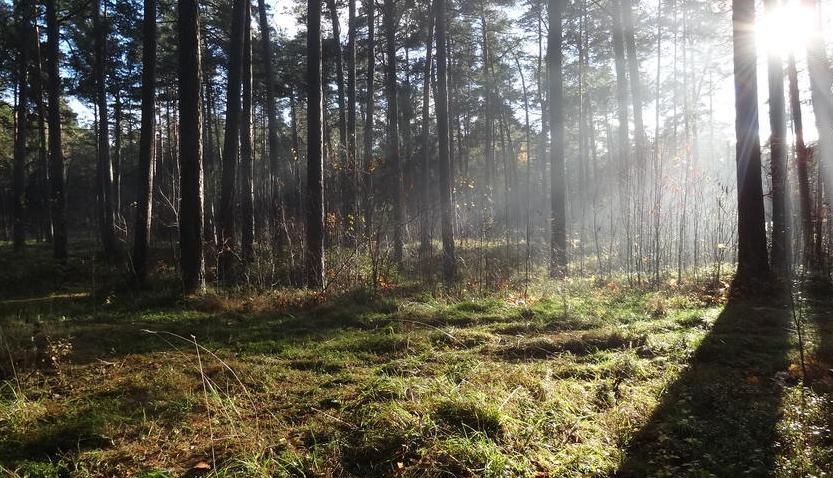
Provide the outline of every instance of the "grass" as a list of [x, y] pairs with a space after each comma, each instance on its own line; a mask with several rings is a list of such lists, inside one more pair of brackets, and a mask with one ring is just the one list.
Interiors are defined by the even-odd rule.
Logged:
[[810, 378], [802, 381], [794, 323], [781, 304], [729, 303], [695, 289], [648, 291], [578, 278], [566, 286], [539, 280], [524, 299], [507, 290], [486, 295], [436, 296], [392, 286], [374, 297], [358, 290], [321, 295], [295, 290], [179, 297], [171, 292], [175, 284], [162, 273], [152, 289], [135, 292], [92, 261], [77, 258], [59, 270], [35, 247], [21, 263], [2, 247], [0, 267], [9, 272], [0, 281], [10, 292], [0, 304], [2, 335], [0, 366], [0, 477], [197, 476], [209, 469], [213, 476], [499, 477], [590, 476], [826, 476], [833, 464], [830, 424], [833, 408], [833, 377], [828, 373], [833, 327], [824, 320], [833, 306], [808, 296], [801, 300]]

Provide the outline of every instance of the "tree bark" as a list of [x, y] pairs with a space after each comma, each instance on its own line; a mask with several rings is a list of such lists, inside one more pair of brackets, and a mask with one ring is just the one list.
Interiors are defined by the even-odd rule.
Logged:
[[179, 44], [179, 103], [180, 115], [179, 130], [180, 146], [179, 150], [181, 199], [180, 216], [180, 249], [184, 290], [188, 293], [204, 289], [204, 266], [202, 242], [203, 212], [202, 147], [201, 88], [201, 62], [198, 0], [179, 0], [178, 24]]
[[549, 112], [551, 128], [550, 160], [551, 164], [551, 228], [550, 273], [551, 277], [564, 277], [567, 271], [566, 228], [566, 192], [564, 154], [563, 82], [562, 77], [562, 24], [563, 0], [549, 0], [548, 9], [549, 24], [547, 52], [547, 66], [548, 70], [550, 107]]
[[446, 32], [447, 27], [446, 18], [446, 0], [436, 0], [435, 6], [436, 14], [437, 76], [437, 95], [435, 99], [435, 106], [437, 118], [439, 158], [438, 164], [439, 176], [439, 194], [441, 214], [441, 231], [443, 246], [443, 279], [447, 288], [452, 285], [457, 276], [455, 247], [453, 231], [453, 208], [451, 192], [453, 181], [453, 172], [450, 167], [447, 73]]
[[403, 183], [400, 153], [399, 120], [396, 49], [396, 33], [397, 25], [393, 0], [384, 0], [383, 20], [385, 32], [386, 58], [385, 86], [387, 105], [387, 157], [389, 170], [392, 176], [391, 196], [393, 231], [393, 262], [401, 266], [403, 258], [403, 238], [402, 233], [404, 221], [403, 210]]
[[327, 4], [333, 32], [333, 45], [335, 49], [335, 60], [338, 115], [338, 145], [339, 177], [342, 188], [342, 218], [345, 229], [349, 227], [349, 186], [350, 176], [348, 166], [346, 113], [345, 100], [345, 85], [342, 46], [340, 40], [341, 33], [336, 0], [327, 0]]
[[48, 111], [50, 204], [53, 228], [53, 257], [60, 262], [65, 262], [67, 257], [67, 239], [65, 213], [64, 171], [64, 165], [62, 149], [60, 104], [61, 92], [61, 80], [59, 72], [59, 37], [60, 33], [57, 15], [56, 0], [46, 0], [47, 31], [48, 89]]
[[279, 161], [278, 126], [277, 119], [273, 64], [272, 59], [272, 48], [268, 20], [266, 14], [265, 0], [258, 0], [258, 5], [265, 75], [264, 79], [266, 90], [266, 111], [267, 117], [269, 160], [271, 171], [270, 190], [271, 206], [273, 210], [270, 216], [272, 224], [271, 232], [276, 236], [276, 245], [279, 250], [289, 241], [289, 235], [286, 226], [285, 210], [282, 196], [281, 179], [281, 169]]
[[800, 99], [796, 64], [794, 55], [790, 55], [788, 62], [789, 96], [791, 114], [795, 139], [796, 165], [799, 193], [799, 205], [802, 224], [803, 250], [803, 260], [806, 265], [816, 265], [813, 254], [814, 248], [814, 232], [812, 212], [813, 207], [809, 182], [809, 157], [810, 153], [804, 141], [804, 135], [801, 104]]
[[308, 143], [307, 162], [307, 217], [306, 238], [307, 242], [306, 273], [307, 287], [321, 289], [325, 284], [324, 242], [323, 173], [322, 98], [321, 53], [321, 0], [308, 0], [307, 49], [307, 89], [308, 93], [307, 116]]
[[431, 187], [431, 148], [432, 142], [430, 132], [430, 87], [432, 72], [432, 54], [434, 19], [433, 3], [429, 0], [428, 4], [425, 67], [423, 71], [422, 106], [422, 133], [423, 151], [421, 169], [419, 174], [420, 186], [420, 253], [424, 261], [431, 250], [431, 214], [432, 204], [430, 191]]
[[375, 52], [375, 0], [368, 0], [367, 9], [368, 36], [367, 41], [367, 70], [366, 74], [367, 94], [365, 111], [364, 140], [364, 158], [362, 187], [365, 233], [370, 238], [373, 220], [373, 210], [374, 206], [372, 198], [373, 194], [373, 143], [375, 100], [375, 63], [376, 59]]
[[109, 137], [108, 110], [106, 87], [106, 61], [107, 27], [102, 18], [101, 7], [101, 0], [95, 0], [93, 4], [94, 12], [93, 22], [95, 34], [94, 38], [95, 48], [94, 75], [96, 91], [96, 101], [98, 109], [98, 149], [97, 182], [99, 224], [105, 260], [110, 261], [114, 260], [116, 247], [115, 238], [114, 215], [112, 191], [113, 175]]
[[254, 258], [254, 193], [253, 164], [252, 129], [252, 43], [250, 9], [250, 0], [245, 0], [245, 7], [242, 82], [242, 120], [240, 126], [241, 168], [241, 229], [241, 250], [244, 267], [248, 265]]
[[137, 206], [135, 222], [133, 257], [133, 265], [138, 283], [143, 284], [147, 275], [147, 258], [152, 218], [152, 194], [154, 181], [155, 163], [155, 132], [156, 126], [155, 115], [156, 103], [155, 98], [156, 76], [157, 22], [157, 0], [144, 0], [143, 37], [141, 103], [141, 116], [137, 193]]
[[641, 84], [639, 68], [639, 61], [635, 41], [635, 29], [633, 16], [634, 0], [622, 0], [622, 15], [624, 31], [624, 37], [628, 60], [629, 77], [631, 90], [634, 124], [635, 156], [635, 168], [637, 188], [637, 203], [634, 220], [638, 221], [636, 234], [638, 243], [638, 247], [636, 263], [638, 277], [641, 281], [642, 263], [642, 252], [644, 217], [645, 189], [647, 145], [643, 116]]
[[[786, 112], [784, 90], [784, 74], [782, 60], [778, 52], [769, 52], [768, 59], [769, 117], [771, 134], [770, 139], [770, 147], [771, 155], [770, 162], [772, 186], [772, 219], [773, 225], [771, 255], [771, 268], [774, 273], [783, 278], [787, 277], [789, 266], [788, 233], [787, 216], [787, 143]], [[774, 14], [780, 3], [775, 0], [765, 0], [765, 8], [769, 14]]]
[[18, 87], [17, 114], [17, 129], [15, 139], [13, 170], [13, 247], [15, 251], [21, 251], [25, 244], [25, 216], [24, 201], [25, 177], [28, 131], [28, 117], [29, 89], [28, 73], [29, 63], [29, 42], [25, 40], [31, 34], [33, 18], [31, 18], [32, 10], [29, 6], [28, 0], [21, 0], [18, 4], [20, 19], [18, 35], [24, 40], [20, 42], [19, 55], [17, 61], [18, 72], [17, 79]]
[[236, 171], [239, 153], [239, 140], [241, 109], [241, 80], [243, 67], [242, 63], [245, 14], [247, 0], [234, 0], [232, 14], [227, 90], [227, 104], [224, 144], [223, 148], [220, 209], [220, 244], [219, 275], [221, 280], [228, 283], [234, 279], [235, 250], [234, 225], [235, 195]]
[[742, 290], [752, 289], [756, 283], [767, 283], [769, 271], [765, 228], [764, 223], [764, 208], [761, 178], [761, 154], [760, 149], [757, 84], [757, 61], [754, 26], [755, 22], [755, 9], [754, 0], [733, 0], [733, 39], [736, 124], [735, 128], [737, 141], [736, 150], [738, 193], [738, 267], [734, 282], [735, 287]]
[[348, 229], [348, 241], [354, 244], [357, 231], [356, 215], [358, 199], [357, 194], [358, 185], [357, 180], [356, 141], [356, 125], [357, 121], [356, 116], [356, 0], [348, 0], [348, 35], [347, 58], [347, 113], [346, 124], [347, 160], [346, 168], [348, 177], [345, 185], [347, 189], [345, 201], [345, 213]]

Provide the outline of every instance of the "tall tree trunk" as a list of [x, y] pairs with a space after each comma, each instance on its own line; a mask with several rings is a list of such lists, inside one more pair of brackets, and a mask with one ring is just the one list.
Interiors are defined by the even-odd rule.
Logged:
[[113, 174], [110, 147], [107, 98], [106, 89], [106, 62], [107, 26], [102, 18], [101, 7], [101, 0], [95, 0], [93, 4], [94, 14], [93, 18], [95, 51], [94, 74], [96, 93], [96, 100], [98, 111], [98, 149], [97, 182], [99, 224], [105, 260], [112, 261], [115, 257], [115, 240], [114, 213], [112, 191]]
[[156, 126], [155, 115], [156, 103], [155, 98], [156, 76], [157, 22], [157, 0], [144, 0], [143, 37], [141, 103], [141, 118], [137, 191], [137, 207], [135, 221], [135, 232], [133, 251], [133, 265], [138, 283], [143, 284], [147, 275], [147, 253], [151, 228], [152, 214], [152, 196], [155, 166], [155, 132]]
[[[787, 211], [787, 141], [786, 112], [784, 90], [784, 74], [782, 60], [779, 53], [770, 51], [768, 57], [768, 75], [770, 135], [772, 194], [772, 217], [773, 225], [771, 253], [771, 268], [774, 273], [783, 278], [787, 277], [789, 266]], [[765, 7], [768, 14], [775, 15], [775, 11], [780, 4], [774, 0], [765, 0]]]
[[[825, 195], [827, 201], [833, 192], [833, 145], [833, 74], [826, 54], [821, 24], [814, 26], [808, 26], [812, 33], [807, 42], [806, 52], [812, 103], [816, 127], [819, 136], [816, 155], [819, 171], [822, 176], [824, 190], [817, 193]], [[809, 10], [819, 13], [819, 0], [803, 0], [804, 6]], [[822, 240], [820, 234], [816, 239], [816, 248], [820, 251]], [[818, 224], [823, 221], [823, 217], [817, 217]], [[817, 258], [821, 259], [820, 254], [816, 254]], [[827, 208], [828, 216], [831, 211]]]
[[769, 272], [766, 237], [764, 222], [764, 208], [761, 178], [761, 158], [759, 134], [758, 102], [756, 73], [757, 69], [757, 61], [754, 26], [755, 22], [755, 9], [754, 0], [733, 0], [733, 38], [736, 123], [735, 127], [737, 140], [736, 151], [738, 191], [738, 267], [733, 286], [743, 289], [748, 289], [757, 281], [763, 283], [767, 280]]
[[451, 193], [453, 181], [453, 173], [450, 166], [447, 76], [447, 63], [446, 40], [446, 0], [436, 0], [435, 6], [436, 12], [437, 77], [437, 95], [435, 99], [435, 106], [437, 118], [439, 158], [438, 164], [439, 178], [439, 191], [441, 222], [441, 231], [443, 247], [443, 280], [448, 288], [452, 285], [456, 277], [456, 259], [453, 229], [453, 207]]
[[29, 37], [33, 29], [32, 7], [30, 8], [29, 0], [20, 0], [18, 4], [20, 20], [18, 34], [21, 39], [17, 61], [18, 72], [17, 79], [18, 87], [17, 114], [17, 129], [15, 139], [13, 170], [13, 246], [15, 251], [21, 251], [25, 244], [25, 221], [24, 198], [28, 129], [29, 77], [29, 56], [30, 43], [24, 39]]
[[113, 184], [112, 188], [113, 192], [114, 217], [121, 225], [121, 187], [122, 165], [123, 160], [122, 155], [122, 117], [123, 107], [121, 98], [119, 93], [116, 93], [114, 100], [114, 128], [113, 133], [114, 137], [113, 158]]
[[638, 221], [637, 228], [638, 247], [636, 264], [639, 280], [641, 280], [641, 265], [644, 219], [645, 188], [647, 143], [643, 118], [641, 84], [638, 59], [635, 41], [635, 29], [633, 16], [634, 0], [622, 0], [622, 14], [625, 44], [628, 58], [628, 67], [633, 109], [635, 149], [635, 160], [637, 191], [637, 205], [634, 219]]
[[788, 61], [789, 94], [791, 115], [795, 140], [796, 165], [799, 193], [799, 205], [802, 224], [803, 250], [803, 260], [805, 265], [814, 265], [813, 257], [814, 245], [814, 232], [812, 212], [813, 208], [811, 196], [811, 189], [809, 183], [809, 159], [810, 153], [804, 141], [804, 135], [802, 114], [795, 57], [791, 54]]
[[61, 92], [61, 79], [59, 75], [59, 37], [60, 33], [57, 15], [56, 0], [46, 0], [48, 80], [48, 110], [50, 203], [53, 228], [53, 256], [60, 262], [65, 262], [67, 257], [67, 238], [65, 216], [64, 170], [62, 149], [60, 104]]
[[234, 0], [233, 5], [230, 44], [227, 91], [227, 104], [224, 144], [223, 148], [220, 209], [220, 246], [219, 271], [220, 279], [225, 282], [231, 282], [234, 278], [235, 250], [234, 225], [236, 171], [239, 153], [239, 140], [241, 109], [241, 88], [243, 44], [245, 13], [246, 5], [248, 0]]
[[562, 24], [563, 0], [549, 0], [548, 9], [549, 25], [547, 51], [547, 63], [549, 83], [549, 113], [551, 128], [550, 160], [551, 164], [551, 230], [550, 273], [551, 277], [563, 277], [567, 272], [566, 227], [566, 191], [564, 155], [564, 134], [562, 60]]
[[367, 70], [366, 74], [367, 96], [365, 109], [364, 142], [364, 158], [362, 187], [363, 191], [365, 233], [369, 238], [372, 232], [373, 212], [374, 206], [372, 198], [373, 194], [373, 142], [375, 99], [375, 12], [375, 0], [367, 0], [367, 21], [368, 25], [367, 50]]
[[631, 240], [629, 203], [630, 199], [630, 167], [629, 152], [630, 146], [628, 128], [628, 99], [627, 95], [628, 85], [626, 73], [626, 65], [624, 41], [624, 34], [622, 24], [622, 9], [621, 0], [612, 0], [612, 41], [614, 57], [616, 81], [617, 117], [618, 123], [617, 134], [618, 142], [617, 146], [618, 152], [618, 177], [620, 208], [624, 217], [625, 229], [623, 236], [625, 246], [621, 253], [625, 260], [628, 275], [630, 275], [631, 255]]
[[390, 187], [392, 211], [393, 233], [393, 262], [401, 266], [403, 257], [403, 237], [402, 232], [404, 223], [403, 206], [403, 183], [400, 153], [399, 120], [396, 49], [396, 35], [397, 25], [393, 0], [384, 0], [383, 20], [385, 32], [386, 58], [385, 86], [387, 105], [387, 153], [388, 167], [391, 174], [393, 183]]
[[307, 115], [308, 148], [307, 157], [307, 217], [306, 238], [307, 242], [306, 273], [307, 287], [321, 289], [325, 283], [324, 243], [323, 171], [322, 100], [321, 43], [321, 0], [308, 0], [307, 49], [307, 73], [306, 77], [308, 94]]
[[340, 37], [341, 33], [336, 0], [327, 0], [328, 7], [333, 33], [333, 45], [335, 49], [335, 61], [338, 110], [338, 159], [341, 173], [339, 177], [342, 189], [342, 217], [345, 230], [349, 227], [349, 203], [348, 199], [350, 175], [348, 167], [346, 114], [345, 103], [345, 86], [342, 47]]
[[242, 216], [241, 251], [244, 265], [248, 265], [254, 258], [254, 194], [252, 131], [252, 43], [250, 9], [250, 0], [245, 0], [245, 15], [243, 53], [242, 100], [242, 119], [240, 127], [241, 167], [241, 212]]
[[355, 241], [357, 222], [356, 218], [358, 197], [356, 145], [357, 136], [356, 95], [356, 0], [348, 0], [348, 36], [347, 59], [347, 122], [346, 126], [347, 156], [347, 173], [349, 177], [346, 183], [347, 193], [345, 209], [348, 223], [348, 240], [352, 245]]
[[272, 59], [272, 49], [269, 25], [266, 13], [265, 0], [258, 0], [258, 5], [265, 76], [264, 80], [266, 89], [266, 107], [268, 135], [269, 163], [271, 170], [270, 193], [272, 211], [269, 215], [272, 222], [271, 230], [276, 239], [276, 245], [279, 250], [289, 241], [289, 235], [286, 226], [286, 214], [282, 196], [281, 179], [281, 168], [279, 162], [278, 126], [277, 119], [273, 64]]
[[180, 111], [179, 134], [180, 143], [179, 156], [181, 171], [180, 244], [183, 282], [186, 293], [204, 289], [204, 266], [202, 240], [203, 212], [202, 147], [202, 125], [200, 96], [202, 83], [201, 78], [201, 62], [198, 0], [179, 0], [178, 24], [179, 44], [179, 105]]
[[430, 253], [431, 249], [431, 174], [431, 147], [432, 143], [430, 132], [430, 87], [432, 72], [432, 55], [434, 15], [432, 2], [429, 0], [427, 14], [427, 30], [425, 63], [422, 94], [422, 135], [423, 149], [422, 162], [418, 176], [420, 183], [420, 252], [422, 261]]
[[[36, 20], [31, 28], [32, 44], [34, 53], [31, 64], [31, 86], [33, 99], [37, 112], [39, 148], [35, 179], [36, 179], [37, 201], [37, 221], [39, 239], [52, 240], [52, 228], [49, 204], [49, 177], [46, 119], [46, 110], [44, 100], [44, 93], [42, 60], [39, 27]], [[37, 20], [37, 11], [32, 11], [32, 18]]]

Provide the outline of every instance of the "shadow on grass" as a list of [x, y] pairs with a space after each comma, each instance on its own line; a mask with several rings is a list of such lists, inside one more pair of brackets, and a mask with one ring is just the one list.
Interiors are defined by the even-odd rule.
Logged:
[[620, 478], [664, 476], [712, 476], [727, 477], [750, 476], [763, 477], [772, 475], [775, 454], [774, 442], [783, 391], [774, 379], [775, 373], [786, 369], [789, 351], [792, 345], [789, 332], [790, 318], [788, 309], [774, 302], [763, 304], [735, 301], [726, 306], [678, 379], [666, 391], [650, 419], [629, 443], [624, 460], [616, 476]]

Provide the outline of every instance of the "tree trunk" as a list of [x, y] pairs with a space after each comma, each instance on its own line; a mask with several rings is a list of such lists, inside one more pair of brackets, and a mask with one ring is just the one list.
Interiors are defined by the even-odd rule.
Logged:
[[94, 14], [93, 22], [95, 35], [94, 39], [95, 47], [94, 77], [96, 90], [95, 94], [98, 111], [98, 149], [97, 182], [99, 224], [105, 260], [112, 261], [115, 257], [115, 235], [112, 190], [113, 174], [109, 138], [108, 109], [106, 90], [106, 59], [107, 27], [102, 18], [101, 7], [101, 0], [95, 0], [93, 4]]
[[[772, 219], [773, 225], [771, 255], [771, 266], [773, 273], [786, 279], [789, 268], [789, 251], [787, 245], [788, 236], [787, 215], [786, 209], [787, 205], [787, 140], [786, 117], [784, 89], [784, 74], [782, 60], [779, 54], [771, 51], [768, 56], [768, 75], [770, 136], [772, 193]], [[779, 3], [774, 0], [766, 0], [765, 7], [769, 14], [774, 15]]]
[[248, 265], [254, 258], [254, 189], [253, 166], [252, 127], [252, 40], [250, 11], [250, 0], [245, 0], [245, 19], [244, 29], [242, 83], [242, 119], [240, 127], [241, 167], [241, 225], [242, 229], [241, 238], [241, 252], [244, 265]]
[[733, 0], [733, 38], [736, 123], [735, 127], [737, 141], [736, 150], [738, 193], [738, 267], [733, 286], [742, 289], [751, 289], [755, 283], [766, 283], [769, 272], [764, 217], [763, 193], [761, 179], [761, 154], [760, 150], [757, 85], [757, 60], [754, 28], [755, 20], [755, 9], [754, 0]]
[[434, 16], [432, 2], [429, 1], [427, 15], [427, 30], [425, 63], [422, 94], [422, 135], [423, 149], [422, 162], [419, 175], [420, 183], [420, 254], [423, 262], [431, 250], [431, 209], [432, 204], [430, 191], [431, 187], [431, 147], [432, 143], [430, 133], [430, 87], [432, 72], [432, 55]]
[[622, 11], [621, 0], [612, 0], [612, 43], [614, 56], [616, 83], [617, 117], [618, 123], [617, 134], [618, 142], [617, 147], [618, 151], [619, 201], [625, 225], [625, 230], [623, 235], [624, 247], [621, 253], [626, 263], [628, 275], [630, 278], [631, 248], [630, 213], [629, 209], [630, 195], [629, 187], [630, 181], [630, 167], [629, 152], [630, 146], [628, 128], [628, 110], [627, 95], [628, 85], [626, 73], [626, 64], [624, 42], [624, 34], [622, 26]]
[[403, 238], [402, 233], [404, 221], [403, 210], [403, 183], [400, 153], [399, 122], [398, 93], [396, 65], [396, 33], [397, 25], [393, 0], [384, 0], [384, 11], [383, 20], [385, 32], [386, 56], [386, 71], [385, 86], [387, 105], [387, 155], [389, 171], [392, 175], [393, 184], [389, 186], [391, 195], [393, 231], [393, 263], [401, 266], [403, 258]]
[[137, 207], [135, 221], [135, 232], [133, 254], [133, 265], [138, 283], [143, 284], [147, 275], [147, 253], [151, 228], [152, 214], [152, 194], [154, 181], [155, 161], [155, 107], [157, 28], [157, 0], [144, 0], [143, 41], [143, 58], [141, 96], [141, 120], [137, 191]]
[[345, 184], [347, 191], [345, 201], [345, 213], [348, 229], [348, 240], [351, 244], [355, 242], [357, 220], [356, 222], [357, 201], [357, 187], [356, 138], [356, 27], [356, 0], [348, 0], [348, 36], [347, 59], [347, 122], [346, 126], [347, 158], [346, 170], [348, 177]]
[[375, 64], [376, 60], [375, 53], [375, 0], [368, 0], [367, 7], [368, 36], [367, 41], [368, 46], [367, 69], [367, 95], [365, 111], [364, 142], [364, 158], [362, 187], [363, 191], [365, 233], [369, 238], [372, 232], [373, 212], [374, 205], [372, 200], [373, 192], [373, 142], [375, 99]]
[[[15, 251], [21, 251], [25, 244], [25, 221], [24, 198], [26, 158], [27, 153], [28, 121], [27, 115], [28, 105], [28, 84], [29, 50], [30, 46], [28, 41], [20, 41], [19, 56], [17, 60], [18, 71], [17, 126], [15, 141], [13, 171], [13, 246]], [[18, 34], [24, 39], [28, 37], [32, 29], [31, 9], [27, 0], [21, 0], [18, 4], [20, 19]]]
[[[44, 92], [42, 62], [39, 27], [35, 20], [30, 31], [34, 54], [31, 63], [31, 93], [37, 112], [39, 146], [38, 151], [38, 161], [35, 170], [35, 176], [37, 196], [34, 201], [37, 205], [36, 218], [38, 239], [47, 240], [52, 240], [52, 228], [49, 204], [49, 185], [48, 178], [49, 174], [48, 159], [46, 120], [46, 113], [44, 101]], [[32, 18], [37, 20], [37, 11], [32, 11]]]
[[566, 227], [566, 192], [564, 154], [564, 134], [562, 62], [562, 26], [561, 21], [563, 9], [563, 0], [549, 0], [548, 9], [549, 23], [547, 53], [547, 64], [549, 83], [549, 113], [551, 128], [550, 160], [551, 164], [551, 228], [550, 277], [563, 277], [567, 272]]
[[289, 235], [286, 226], [286, 214], [282, 194], [279, 158], [278, 129], [274, 80], [274, 74], [272, 60], [272, 48], [268, 20], [266, 14], [265, 0], [258, 0], [259, 17], [262, 43], [265, 76], [264, 80], [266, 89], [266, 107], [268, 135], [269, 163], [271, 170], [270, 193], [272, 212], [269, 216], [272, 222], [271, 230], [276, 239], [276, 246], [279, 250], [289, 242]]
[[59, 75], [59, 28], [56, 7], [57, 0], [46, 0], [47, 33], [48, 103], [48, 110], [50, 203], [53, 229], [53, 257], [60, 262], [65, 262], [67, 257], [67, 239], [65, 215], [64, 172], [64, 164], [62, 150], [60, 104], [61, 92], [61, 79]]
[[[816, 127], [819, 136], [816, 155], [819, 172], [822, 176], [823, 191], [817, 192], [829, 198], [833, 192], [830, 187], [833, 183], [833, 91], [833, 74], [831, 74], [830, 64], [826, 55], [821, 24], [814, 27], [808, 26], [813, 32], [807, 42], [807, 64], [810, 82], [811, 97]], [[803, 0], [804, 5], [809, 11], [818, 12], [818, 0]], [[822, 243], [822, 238], [819, 234], [816, 238], [816, 249], [820, 250]], [[821, 223], [824, 218], [820, 214], [816, 219], [817, 223]], [[816, 258], [821, 259], [821, 255], [816, 252]], [[820, 207], [819, 212], [826, 209]], [[826, 208], [829, 215], [830, 210]]]
[[220, 245], [219, 274], [221, 281], [230, 282], [234, 279], [235, 252], [234, 223], [236, 170], [238, 161], [241, 108], [241, 88], [243, 44], [245, 11], [248, 0], [234, 0], [232, 14], [227, 91], [227, 104], [224, 144], [223, 148], [220, 209]]
[[201, 63], [199, 17], [199, 8], [197, 0], [179, 0], [178, 22], [179, 46], [179, 103], [180, 113], [179, 132], [180, 146], [179, 150], [181, 195], [180, 220], [180, 248], [184, 289], [188, 293], [204, 289], [204, 267], [202, 241], [203, 211], [202, 152], [202, 124], [200, 98], [201, 88]]
[[338, 16], [338, 11], [335, 0], [327, 0], [328, 7], [333, 33], [333, 42], [335, 50], [335, 62], [338, 103], [338, 156], [340, 176], [339, 177], [342, 188], [342, 217], [345, 230], [349, 227], [349, 186], [350, 176], [348, 167], [346, 114], [345, 103], [345, 86], [342, 47], [340, 41], [340, 24]]
[[307, 73], [306, 77], [308, 97], [307, 112], [308, 149], [307, 158], [307, 223], [306, 232], [307, 248], [306, 281], [309, 288], [323, 289], [325, 282], [324, 243], [323, 170], [322, 103], [321, 48], [321, 0], [308, 0], [307, 49]]
[[804, 134], [796, 64], [794, 55], [790, 55], [788, 62], [789, 93], [791, 114], [795, 139], [796, 165], [799, 193], [799, 206], [802, 223], [803, 251], [803, 260], [805, 265], [813, 265], [817, 261], [812, 261], [814, 248], [814, 232], [812, 212], [813, 207], [809, 182], [809, 157], [810, 153], [804, 142]]
[[638, 247], [636, 264], [638, 277], [641, 281], [641, 264], [643, 236], [645, 191], [646, 163], [647, 150], [645, 130], [643, 118], [641, 85], [638, 60], [635, 39], [635, 29], [633, 17], [634, 0], [622, 0], [623, 4], [621, 9], [624, 29], [624, 37], [628, 60], [628, 66], [632, 100], [634, 124], [635, 154], [635, 160], [637, 191], [637, 205], [635, 213], [635, 220], [638, 221], [637, 228]]
[[441, 221], [441, 231], [443, 246], [443, 280], [448, 288], [452, 285], [456, 277], [456, 258], [453, 231], [453, 206], [451, 196], [451, 189], [453, 182], [453, 173], [450, 167], [447, 75], [446, 33], [446, 0], [436, 0], [435, 6], [436, 12], [437, 77], [437, 96], [435, 100], [435, 106], [437, 118], [439, 158], [438, 164], [439, 176], [439, 189]]

